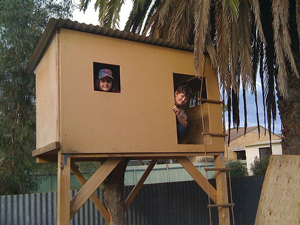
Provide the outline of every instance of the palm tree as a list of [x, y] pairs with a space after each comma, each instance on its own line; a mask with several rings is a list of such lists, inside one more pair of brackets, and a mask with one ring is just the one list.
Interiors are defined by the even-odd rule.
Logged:
[[[278, 99], [277, 103], [283, 127], [283, 148], [286, 154], [300, 154], [300, 94], [299, 90], [300, 82], [298, 71], [300, 67], [299, 41], [300, 29], [300, 2], [293, 0], [179, 0], [133, 0], [133, 7], [125, 27], [126, 31], [137, 33], [170, 40], [175, 42], [193, 44], [195, 57], [194, 67], [197, 76], [203, 76], [204, 54], [208, 54], [212, 64], [218, 71], [222, 96], [227, 96], [229, 128], [231, 119], [231, 110], [235, 127], [239, 127], [239, 110], [238, 106], [240, 87], [244, 101], [245, 130], [247, 126], [246, 91], [249, 88], [255, 97], [256, 105], [257, 122], [259, 126], [256, 82], [260, 77], [263, 96], [264, 121], [267, 125], [270, 135], [273, 127], [276, 116], [276, 93]], [[125, 1], [107, 0], [97, 0], [94, 8], [99, 11], [99, 21], [101, 26], [113, 28], [118, 28], [120, 10]], [[81, 10], [86, 10], [90, 0], [81, 0]]]

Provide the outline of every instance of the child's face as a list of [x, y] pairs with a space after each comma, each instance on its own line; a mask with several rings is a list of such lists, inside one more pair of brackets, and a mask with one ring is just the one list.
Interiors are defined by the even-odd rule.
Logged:
[[112, 88], [112, 79], [109, 77], [105, 77], [101, 79], [100, 80], [99, 85], [99, 89], [106, 92], [110, 91]]
[[181, 93], [175, 92], [175, 103], [177, 106], [181, 106], [185, 105], [188, 101], [188, 96], [187, 96], [183, 93]]

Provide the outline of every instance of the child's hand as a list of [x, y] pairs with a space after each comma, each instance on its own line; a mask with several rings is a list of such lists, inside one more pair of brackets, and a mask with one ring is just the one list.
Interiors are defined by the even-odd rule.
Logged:
[[174, 106], [172, 109], [172, 110], [177, 116], [179, 113], [179, 108], [178, 110], [177, 106]]

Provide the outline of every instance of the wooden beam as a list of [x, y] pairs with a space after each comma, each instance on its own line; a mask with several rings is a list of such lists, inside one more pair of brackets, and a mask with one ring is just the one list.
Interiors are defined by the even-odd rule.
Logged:
[[70, 223], [70, 170], [70, 157], [63, 155], [60, 150], [58, 153], [58, 182], [57, 203], [57, 225], [65, 225]]
[[[218, 155], [220, 151], [221, 150], [215, 150], [215, 148], [211, 148], [214, 149], [214, 150], [209, 149], [209, 153], [208, 151], [205, 155], [205, 151], [193, 152], [186, 153], [186, 152], [177, 153], [172, 152], [168, 153], [164, 152], [164, 153], [159, 152], [157, 153], [120, 153], [116, 154], [116, 153], [111, 154], [105, 153], [93, 153], [85, 154], [79, 153], [81, 154], [76, 154], [70, 153], [72, 160], [73, 161], [77, 162], [78, 161], [96, 161], [105, 160], [108, 158], [117, 158], [122, 157], [120, 158], [128, 157], [134, 159], [149, 159], [158, 158], [160, 159], [164, 158], [169, 159], [174, 159], [178, 157], [193, 156], [204, 156], [206, 155], [211, 156]], [[201, 148], [205, 145], [200, 144], [202, 145], [199, 145], [199, 148]]]
[[36, 163], [53, 163], [57, 162], [58, 158], [58, 155], [56, 154], [57, 155], [53, 154], [46, 154], [48, 155], [38, 156], [36, 159]]
[[37, 149], [33, 151], [32, 150], [32, 155], [33, 157], [43, 154], [48, 153], [52, 151], [56, 151], [54, 150], [58, 151], [60, 148], [60, 143], [58, 142], [54, 142], [52, 143], [51, 143], [43, 147]]
[[231, 168], [204, 168], [205, 171], [231, 171]]
[[69, 212], [70, 212], [70, 218], [72, 218], [87, 200], [105, 179], [119, 163], [122, 159], [123, 158], [108, 158], [92, 176], [77, 193], [73, 198], [71, 201], [70, 205], [71, 208]]
[[[102, 203], [99, 199], [95, 193], [94, 192], [91, 196], [91, 198], [94, 203], [98, 209], [101, 213], [102, 215], [108, 223], [109, 225], [111, 220], [110, 215], [103, 204]], [[77, 167], [73, 161], [71, 164], [71, 169], [73, 172], [75, 176], [83, 187], [86, 182], [87, 182], [86, 180]]]
[[178, 161], [193, 178], [198, 184], [206, 193], [216, 204], [217, 202], [217, 192], [216, 190], [201, 173], [193, 164], [187, 157], [181, 157], [176, 159], [178, 160]]
[[[228, 196], [227, 185], [226, 172], [224, 171], [216, 171], [216, 178], [217, 196], [217, 200], [216, 204], [223, 205], [227, 205], [228, 203]], [[230, 225], [230, 219], [229, 208], [227, 207], [218, 207], [219, 225]], [[216, 168], [225, 168], [225, 161], [223, 155], [219, 155], [214, 157], [215, 165]]]
[[205, 135], [217, 137], [224, 137], [228, 136], [228, 134], [222, 133], [202, 133], [202, 135], [204, 135], [205, 137]]
[[199, 98], [199, 101], [205, 103], [221, 104], [225, 105], [224, 104], [224, 102], [219, 100], [213, 100], [207, 99]]
[[147, 168], [138, 182], [132, 190], [131, 192], [125, 201], [125, 210], [127, 210], [141, 188], [146, 179], [152, 170], [158, 160], [159, 159], [152, 159], [151, 163], [149, 164]]

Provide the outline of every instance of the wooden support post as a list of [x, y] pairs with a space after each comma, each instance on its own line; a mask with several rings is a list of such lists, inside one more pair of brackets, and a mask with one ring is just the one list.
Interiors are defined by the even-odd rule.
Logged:
[[140, 179], [131, 192], [125, 201], [125, 210], [127, 210], [141, 188], [146, 179], [152, 170], [154, 166], [158, 160], [159, 159], [153, 159], [145, 171]]
[[84, 185], [77, 193], [73, 198], [71, 201], [70, 206], [71, 204], [70, 209], [69, 214], [70, 212], [70, 218], [72, 218], [87, 200], [95, 191], [99, 186], [112, 171], [119, 163], [123, 158], [108, 158]]
[[66, 155], [62, 154], [61, 151], [58, 151], [58, 183], [57, 204], [57, 225], [65, 225], [70, 223], [70, 171], [71, 158]]
[[[95, 193], [94, 192], [91, 196], [91, 198], [94, 203], [98, 209], [101, 213], [102, 215], [108, 223], [109, 225], [110, 223], [110, 215], [103, 204], [102, 203], [99, 199]], [[75, 164], [75, 163], [72, 162], [71, 165], [71, 169], [78, 180], [81, 184], [82, 186], [87, 182], [86, 180], [81, 173]]]
[[217, 201], [217, 192], [215, 189], [207, 180], [201, 173], [193, 164], [187, 157], [178, 157], [177, 160], [193, 178], [198, 184], [206, 193], [216, 204]]
[[[226, 172], [222, 171], [216, 171], [216, 178], [217, 196], [217, 200], [216, 204], [228, 204], [228, 196], [227, 185]], [[219, 225], [230, 225], [230, 219], [229, 208], [227, 207], [218, 207]], [[215, 165], [216, 168], [225, 168], [225, 162], [222, 152], [221, 155], [216, 156], [214, 157]]]

